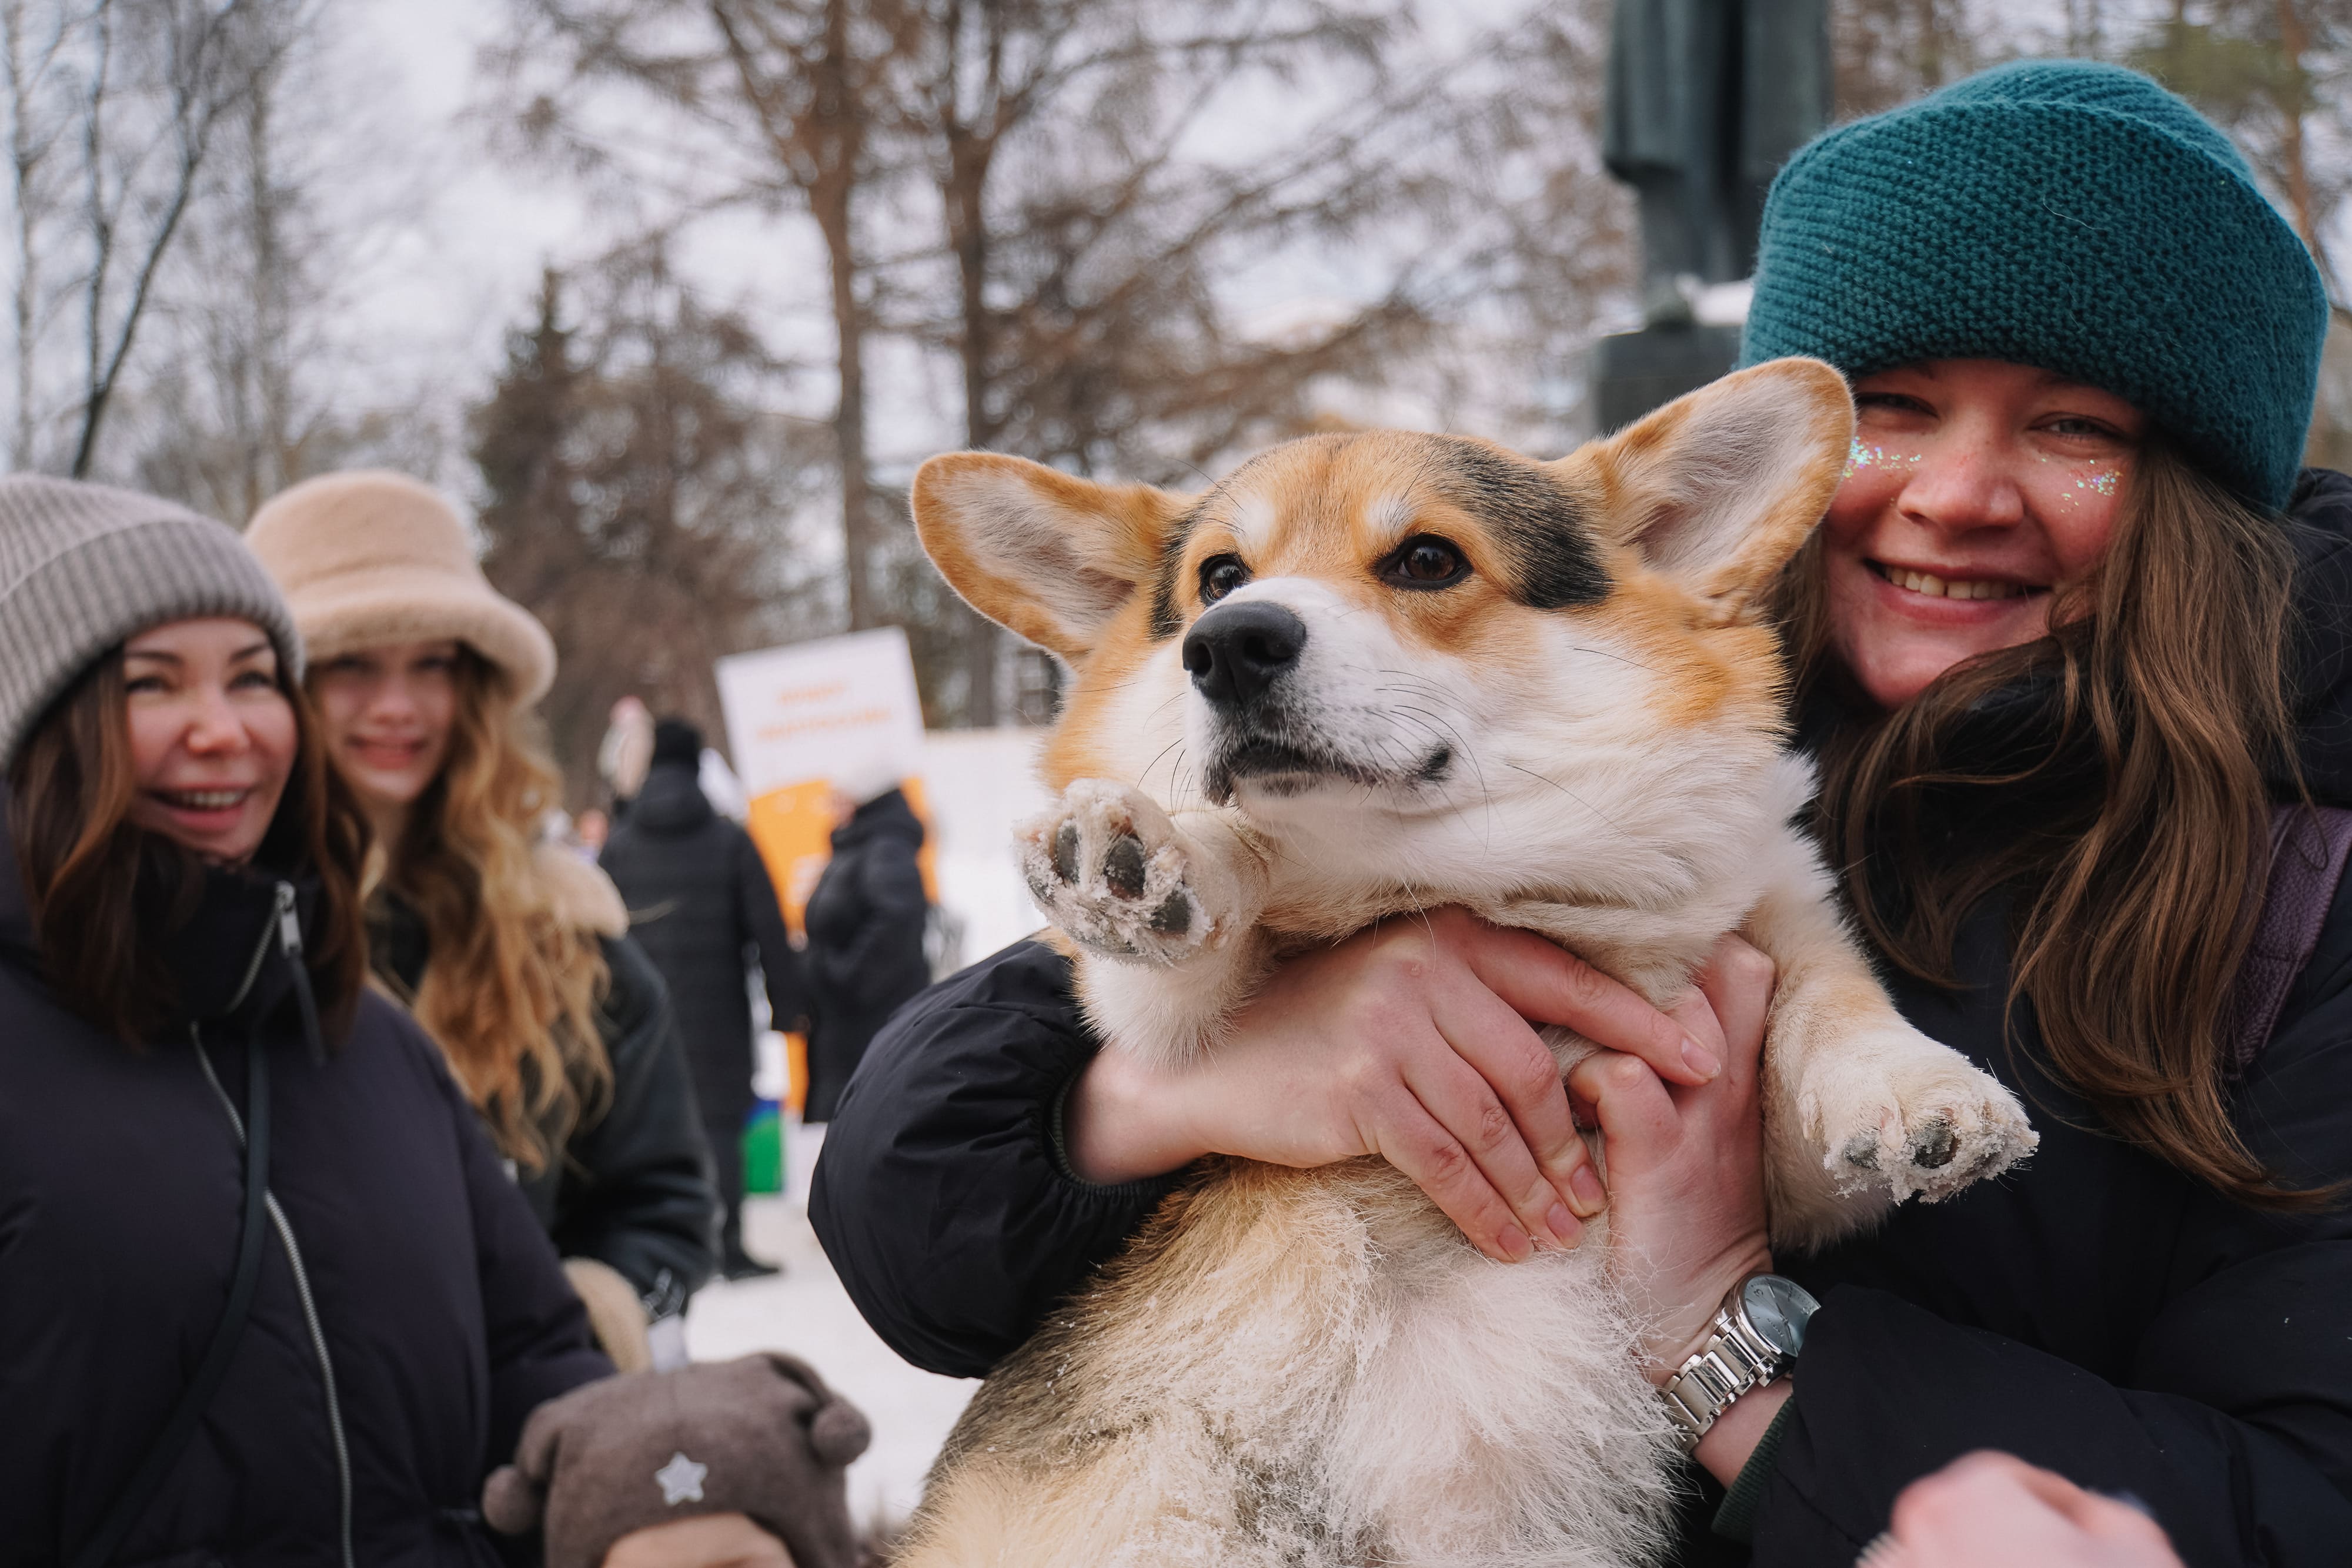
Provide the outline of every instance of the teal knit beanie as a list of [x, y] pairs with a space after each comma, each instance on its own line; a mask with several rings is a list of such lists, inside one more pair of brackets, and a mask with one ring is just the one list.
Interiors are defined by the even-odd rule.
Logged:
[[1775, 180], [1767, 201], [1742, 364], [1790, 355], [1817, 356], [1855, 378], [1907, 362], [1943, 358], [1994, 358], [2047, 370], [2127, 399], [2211, 475], [2255, 503], [2282, 508], [2294, 484], [2314, 400], [2328, 308], [2317, 268], [2228, 140], [2185, 102], [2139, 73], [2083, 62], [2028, 62], [1989, 70], [1900, 109], [1831, 130], [1797, 152]]

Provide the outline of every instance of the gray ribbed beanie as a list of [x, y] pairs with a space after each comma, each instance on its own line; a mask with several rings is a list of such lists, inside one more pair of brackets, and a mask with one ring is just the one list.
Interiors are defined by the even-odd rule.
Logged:
[[249, 620], [268, 632], [289, 680], [300, 680], [304, 655], [290, 613], [272, 580], [234, 530], [165, 500], [125, 490], [37, 476], [0, 476], [0, 768], [13, 763], [17, 747], [45, 711], [100, 654], [151, 626], [189, 617], [230, 616]]

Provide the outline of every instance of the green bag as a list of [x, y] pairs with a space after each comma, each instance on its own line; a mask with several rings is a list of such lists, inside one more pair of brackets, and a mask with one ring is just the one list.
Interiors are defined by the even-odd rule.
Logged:
[[751, 1114], [741, 1138], [745, 1191], [751, 1194], [779, 1194], [784, 1190], [785, 1159], [785, 1135], [779, 1107], [774, 1102], [761, 1101]]

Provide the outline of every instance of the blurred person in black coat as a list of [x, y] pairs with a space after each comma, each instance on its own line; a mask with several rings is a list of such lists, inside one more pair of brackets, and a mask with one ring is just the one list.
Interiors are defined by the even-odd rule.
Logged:
[[744, 1184], [740, 1138], [752, 1105], [753, 1035], [746, 969], [755, 962], [763, 975], [775, 1028], [798, 1029], [807, 1009], [800, 958], [790, 945], [781, 904], [758, 852], [746, 831], [715, 810], [698, 781], [704, 738], [691, 724], [666, 717], [655, 727], [650, 766], [627, 817], [612, 829], [600, 862], [630, 908], [632, 934], [667, 981], [704, 1124], [719, 1169], [719, 1186], [725, 1210], [721, 1268], [730, 1280], [776, 1272], [750, 1256], [742, 1246], [740, 1208]]
[[808, 1088], [804, 1121], [826, 1123], [870, 1040], [897, 1009], [930, 984], [924, 941], [929, 904], [917, 860], [925, 830], [896, 785], [852, 808], [846, 796], [837, 798], [845, 818], [832, 834], [833, 855], [810, 898], [805, 914], [810, 1012]]

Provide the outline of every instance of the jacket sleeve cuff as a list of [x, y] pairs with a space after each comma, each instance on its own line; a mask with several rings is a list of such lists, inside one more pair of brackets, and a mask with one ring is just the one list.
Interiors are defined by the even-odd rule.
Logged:
[[1751, 1542], [1755, 1515], [1776, 1469], [1780, 1446], [1794, 1413], [1794, 1398], [1785, 1401], [1758, 1441], [1727, 1491], [1712, 1521], [1712, 1533], [1743, 1544]]
[[1151, 1203], [1166, 1194], [1174, 1185], [1173, 1174], [1144, 1177], [1122, 1183], [1108, 1184], [1092, 1181], [1076, 1172], [1068, 1157], [1066, 1130], [1066, 1101], [1091, 1061], [1091, 1057], [1067, 1077], [1051, 1101], [1046, 1118], [1048, 1162], [1059, 1177], [1088, 1194], [1114, 1201]]

